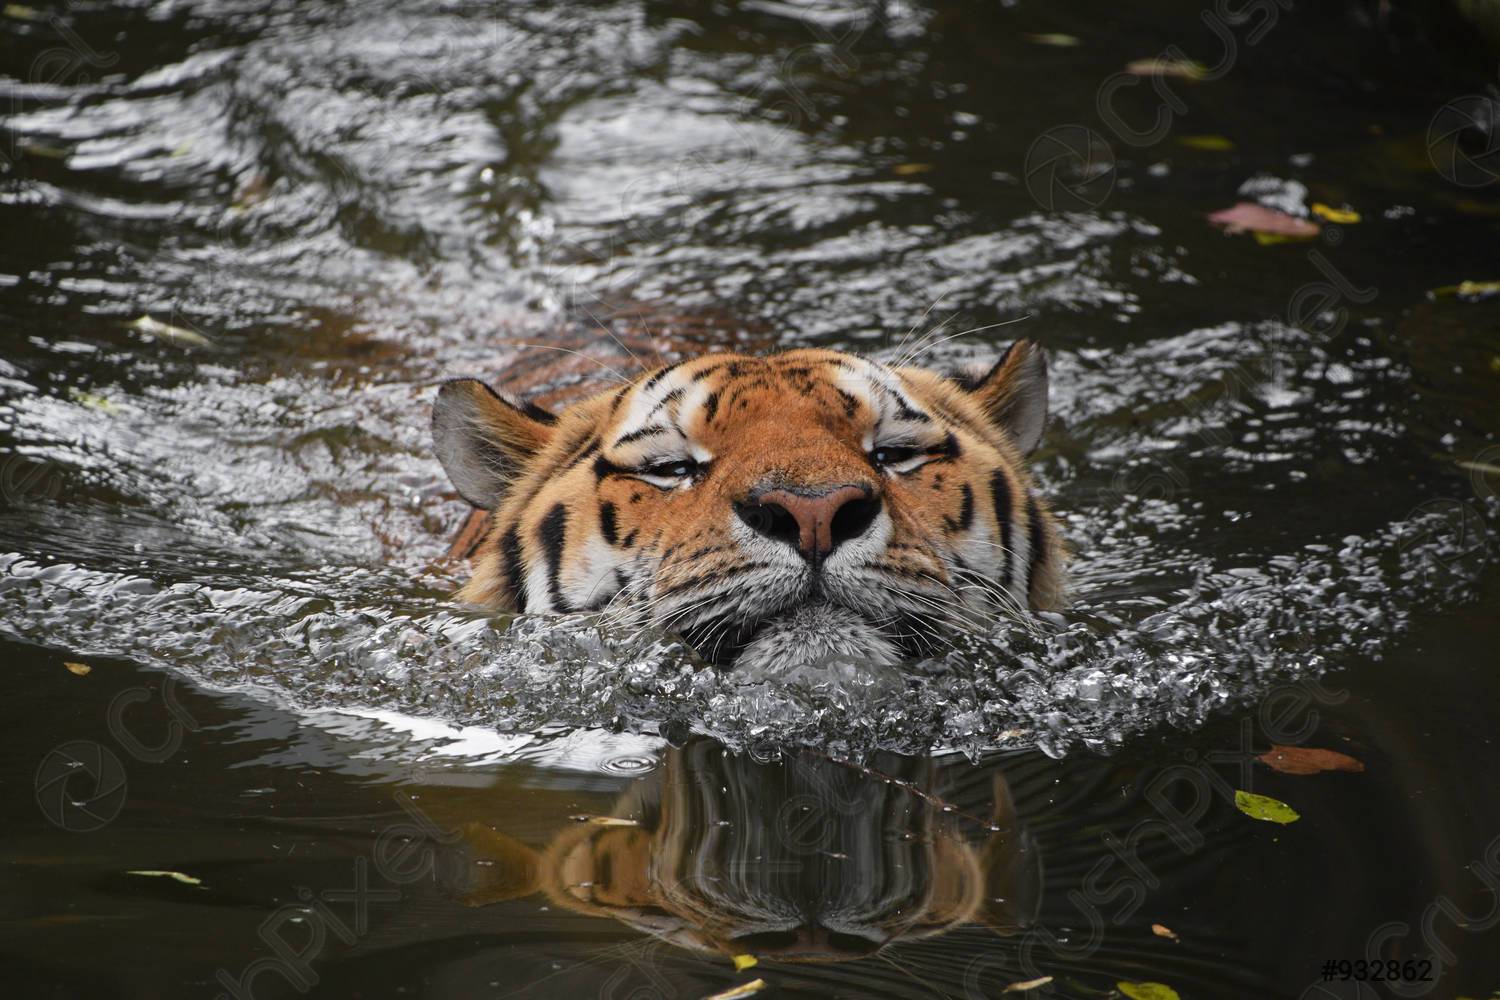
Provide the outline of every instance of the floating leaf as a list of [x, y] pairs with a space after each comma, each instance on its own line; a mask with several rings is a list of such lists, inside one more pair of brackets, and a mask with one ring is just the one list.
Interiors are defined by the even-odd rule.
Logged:
[[1300, 747], [1287, 747], [1273, 744], [1271, 750], [1255, 758], [1275, 770], [1287, 774], [1305, 775], [1334, 770], [1360, 773], [1365, 770], [1363, 763], [1353, 757], [1331, 750]]
[[230, 208], [233, 213], [241, 213], [265, 200], [268, 196], [272, 186], [268, 175], [260, 172], [252, 176], [240, 187]]
[[740, 1000], [740, 998], [751, 996], [763, 990], [767, 985], [763, 979], [756, 979], [749, 982], [722, 992], [705, 997], [704, 1000]]
[[29, 20], [38, 21], [43, 19], [41, 12], [29, 6], [18, 4], [6, 4], [2, 11], [5, 16], [21, 20]]
[[1361, 222], [1362, 218], [1359, 212], [1349, 209], [1335, 209], [1323, 203], [1315, 202], [1309, 207], [1312, 213], [1328, 222], [1336, 224], [1355, 224]]
[[1464, 301], [1479, 301], [1500, 294], [1500, 281], [1471, 281], [1465, 280], [1454, 286], [1446, 286], [1432, 291], [1435, 296], [1442, 297], [1449, 295], [1453, 295]]
[[201, 888], [201, 879], [177, 871], [159, 870], [130, 870], [125, 874], [148, 877], [161, 877], [168, 878], [183, 884]]
[[1126, 66], [1125, 73], [1143, 77], [1171, 77], [1200, 82], [1207, 74], [1207, 67], [1195, 61], [1158, 58], [1134, 60]]
[[910, 162], [899, 164], [893, 167], [893, 172], [899, 176], [910, 176], [929, 172], [934, 169], [934, 165], [929, 163]]
[[1322, 230], [1318, 224], [1251, 202], [1240, 202], [1230, 208], [1213, 213], [1208, 218], [1210, 223], [1223, 226], [1228, 234], [1248, 232], [1255, 234], [1258, 240], [1264, 243], [1315, 238]]
[[625, 826], [632, 827], [639, 826], [638, 820], [609, 816], [593, 816], [587, 818], [585, 821], [591, 825], [611, 827], [618, 827]]
[[1132, 1000], [1180, 1000], [1179, 994], [1171, 987], [1164, 984], [1153, 982], [1122, 982], [1116, 984], [1118, 990]]
[[28, 140], [23, 140], [18, 143], [18, 148], [28, 155], [60, 160], [68, 158], [73, 150], [69, 147], [55, 146]]
[[[1486, 475], [1500, 475], [1500, 466], [1478, 461], [1460, 461], [1456, 463], [1459, 467], [1473, 471], [1480, 472]], [[1497, 367], [1495, 363], [1500, 362], [1500, 357], [1492, 358], [1492, 368]]]
[[1075, 47], [1081, 44], [1081, 40], [1075, 36], [1063, 33], [1029, 33], [1024, 36], [1027, 40], [1037, 44], [1058, 47]]
[[1181, 136], [1176, 139], [1179, 144], [1186, 147], [1203, 151], [1216, 152], [1226, 152], [1233, 151], [1236, 147], [1233, 141], [1221, 135], [1197, 135]]
[[92, 667], [86, 664], [77, 662], [64, 662], [64, 667], [73, 674], [80, 676], [85, 676], [92, 671]]
[[142, 334], [160, 339], [193, 346], [208, 346], [212, 341], [196, 331], [167, 324], [148, 316], [142, 316], [127, 325], [132, 329]]
[[1288, 824], [1299, 819], [1301, 815], [1283, 801], [1237, 789], [1235, 796], [1235, 804], [1237, 808], [1251, 818], [1281, 824]]
[[732, 956], [732, 961], [736, 971], [743, 971], [758, 964], [758, 960], [755, 956], [746, 954]]
[[75, 388], [70, 388], [69, 393], [70, 398], [81, 405], [104, 413], [111, 414], [119, 412], [119, 408], [112, 402], [104, 396]]
[[1012, 983], [1006, 986], [1002, 992], [1008, 993], [1029, 991], [1052, 982], [1054, 977], [1050, 976], [1043, 976], [1030, 980]]
[[1180, 941], [1179, 936], [1169, 928], [1162, 924], [1158, 923], [1153, 923], [1151, 927], [1152, 932], [1157, 936], [1169, 939], [1175, 942]]

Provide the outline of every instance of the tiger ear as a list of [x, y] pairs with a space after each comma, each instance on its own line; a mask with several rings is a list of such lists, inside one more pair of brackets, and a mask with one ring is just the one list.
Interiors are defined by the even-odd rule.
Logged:
[[492, 511], [498, 506], [508, 484], [527, 459], [539, 452], [550, 440], [556, 416], [532, 404], [521, 404], [504, 398], [479, 379], [459, 378], [442, 384], [433, 407], [432, 430], [436, 454], [454, 487], [465, 501], [478, 508]]
[[959, 374], [956, 379], [992, 420], [1012, 435], [1023, 455], [1032, 453], [1041, 441], [1047, 417], [1048, 375], [1045, 354], [1037, 344], [1025, 339], [1014, 342], [996, 363], [987, 367], [981, 365]]

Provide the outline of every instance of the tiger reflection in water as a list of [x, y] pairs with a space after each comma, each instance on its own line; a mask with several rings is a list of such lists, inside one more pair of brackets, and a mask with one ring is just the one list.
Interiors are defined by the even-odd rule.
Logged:
[[992, 771], [989, 815], [978, 817], [949, 810], [924, 791], [936, 770], [929, 759], [887, 757], [864, 770], [804, 752], [769, 763], [730, 753], [713, 740], [699, 739], [666, 752], [663, 768], [620, 798], [609, 817], [577, 818], [538, 852], [482, 823], [470, 823], [462, 829], [471, 861], [465, 901], [477, 907], [539, 893], [571, 911], [613, 919], [687, 950], [807, 962], [851, 960], [867, 956], [890, 944], [939, 935], [964, 924], [981, 923], [1002, 934], [1015, 934], [1034, 920], [1041, 894], [1040, 858], [1016, 815], [1004, 779]]

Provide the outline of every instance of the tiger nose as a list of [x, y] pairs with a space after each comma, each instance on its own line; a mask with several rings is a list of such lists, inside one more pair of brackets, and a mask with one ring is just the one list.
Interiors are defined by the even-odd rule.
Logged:
[[870, 527], [879, 511], [880, 502], [873, 489], [866, 485], [849, 484], [820, 490], [769, 489], [754, 492], [748, 502], [735, 503], [735, 511], [742, 521], [762, 536], [794, 545], [804, 558], [816, 562], [825, 558], [843, 542], [859, 537]]

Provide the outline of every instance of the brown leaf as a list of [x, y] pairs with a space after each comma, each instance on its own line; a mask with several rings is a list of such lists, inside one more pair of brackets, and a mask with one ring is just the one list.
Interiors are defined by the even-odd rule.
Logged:
[[1159, 923], [1155, 923], [1151, 925], [1152, 932], [1157, 936], [1169, 939], [1175, 942], [1180, 940], [1179, 936], [1169, 928]]
[[1310, 239], [1319, 235], [1321, 228], [1318, 224], [1251, 202], [1240, 202], [1230, 208], [1218, 211], [1208, 216], [1210, 223], [1223, 226], [1229, 234], [1248, 232], [1285, 237], [1291, 239]]
[[73, 674], [80, 676], [85, 676], [91, 672], [92, 667], [86, 664], [77, 662], [64, 662], [64, 667]]
[[1148, 77], [1173, 77], [1197, 82], [1203, 80], [1207, 73], [1207, 67], [1195, 61], [1160, 58], [1147, 58], [1133, 61], [1126, 66], [1125, 72], [1135, 76]]
[[1328, 771], [1364, 772], [1365, 768], [1362, 762], [1350, 756], [1331, 750], [1301, 747], [1288, 747], [1273, 744], [1271, 750], [1255, 758], [1275, 770], [1284, 774], [1305, 775]]

